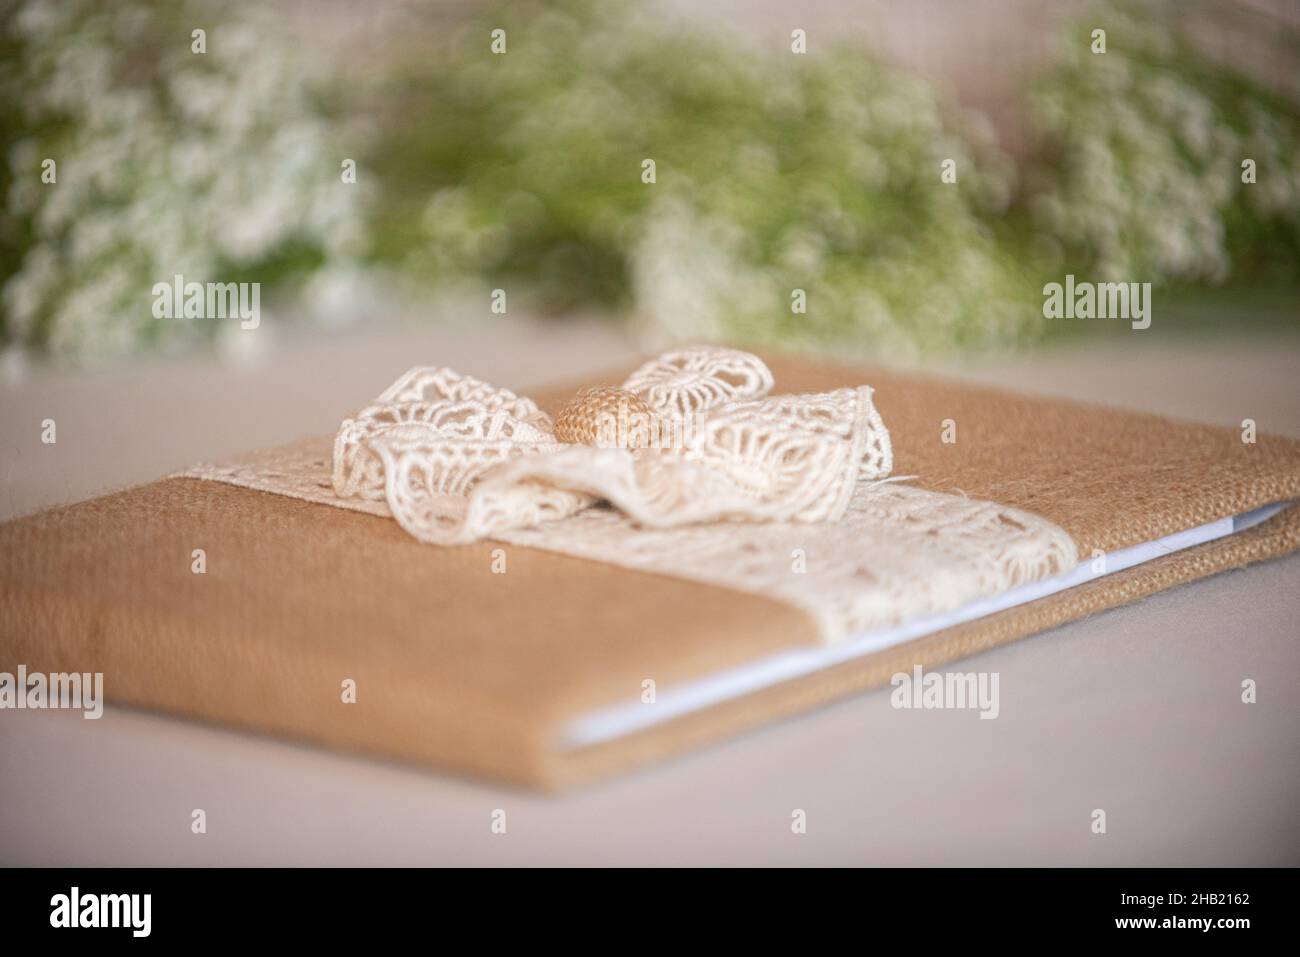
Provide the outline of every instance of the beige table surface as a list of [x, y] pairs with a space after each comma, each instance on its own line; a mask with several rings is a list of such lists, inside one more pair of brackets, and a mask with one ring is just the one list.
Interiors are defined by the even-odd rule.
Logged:
[[[1000, 673], [1001, 715], [990, 722], [973, 713], [894, 711], [885, 690], [864, 694], [715, 747], [566, 796], [545, 797], [110, 706], [99, 722], [60, 712], [0, 712], [0, 864], [655, 864], [706, 863], [1238, 865], [1300, 863], [1300, 555], [1176, 589], [951, 666]], [[376, 393], [409, 364], [445, 364], [518, 389], [626, 362], [638, 349], [612, 329], [596, 324], [545, 325], [514, 319], [496, 324], [275, 338], [253, 361], [231, 365], [209, 357], [157, 360], [91, 373], [58, 373], [5, 363], [0, 384], [0, 518], [151, 479], [204, 458], [333, 430], [342, 412]], [[931, 367], [974, 379], [1232, 425], [1253, 417], [1260, 429], [1300, 436], [1300, 339], [1169, 340], [1128, 336], [1079, 348]], [[1258, 704], [1240, 702], [1242, 679], [1258, 681]], [[58, 443], [40, 444], [41, 421], [56, 419]], [[194, 808], [207, 812], [207, 834], [190, 833]], [[507, 833], [493, 834], [489, 824], [496, 809], [506, 810]], [[806, 811], [807, 834], [791, 834], [792, 810]], [[1093, 835], [1090, 814], [1106, 810], [1108, 833]]]

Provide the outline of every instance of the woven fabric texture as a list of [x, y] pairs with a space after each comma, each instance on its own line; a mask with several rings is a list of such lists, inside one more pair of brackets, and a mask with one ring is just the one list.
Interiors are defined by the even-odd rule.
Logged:
[[[917, 663], [927, 669], [1205, 575], [1300, 548], [1300, 510], [1292, 508], [1248, 531], [1169, 556], [1051, 597], [581, 751], [561, 751], [558, 731], [579, 713], [637, 697], [647, 676], [663, 687], [818, 640], [811, 617], [781, 601], [527, 548], [507, 548], [508, 574], [493, 573], [494, 542], [442, 549], [420, 545], [388, 519], [209, 481], [170, 479], [0, 525], [0, 669], [25, 663], [31, 671], [103, 671], [109, 701], [541, 786], [565, 786], [662, 757], [877, 684]], [[1300, 497], [1300, 443], [1263, 434], [1252, 446], [1233, 431], [877, 370], [845, 369], [801, 360], [772, 359], [772, 371], [787, 388], [819, 392], [869, 380], [895, 439], [895, 474], [917, 475], [917, 487], [987, 499], [1041, 515], [1069, 532], [1082, 555], [1129, 546], [1266, 504]], [[537, 399], [552, 414], [574, 394], [567, 385]], [[357, 682], [357, 704], [341, 702], [341, 681]], [[205, 550], [206, 574], [192, 574], [193, 549]], [[956, 443], [941, 441], [946, 418], [956, 423]]]

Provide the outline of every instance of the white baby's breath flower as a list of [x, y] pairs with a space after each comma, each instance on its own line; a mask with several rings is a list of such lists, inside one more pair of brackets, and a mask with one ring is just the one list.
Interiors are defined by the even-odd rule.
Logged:
[[[321, 76], [321, 63], [278, 28], [271, 14], [248, 6], [214, 17], [211, 6], [124, 0], [107, 7], [84, 0], [27, 0], [14, 17], [21, 51], [9, 80], [0, 80], [0, 92], [22, 104], [34, 123], [59, 131], [20, 139], [5, 159], [24, 170], [5, 200], [8, 212], [29, 221], [36, 243], [4, 288], [7, 334], [70, 357], [90, 357], [134, 350], [144, 342], [197, 334], [207, 329], [154, 319], [142, 290], [177, 273], [198, 281], [224, 280], [214, 270], [254, 275], [291, 240], [331, 252], [340, 249], [337, 234], [354, 239], [363, 229], [358, 190], [340, 189], [328, 127], [315, 111], [308, 88]], [[45, 155], [58, 155], [58, 188], [31, 187], [36, 164]], [[192, 56], [186, 37], [195, 23], [206, 24], [211, 44], [207, 56]], [[159, 62], [141, 61], [133, 49], [154, 40]]]

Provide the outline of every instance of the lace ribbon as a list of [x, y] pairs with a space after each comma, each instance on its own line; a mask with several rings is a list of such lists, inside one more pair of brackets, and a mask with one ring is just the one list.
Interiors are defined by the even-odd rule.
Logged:
[[817, 394], [768, 396], [774, 381], [765, 363], [747, 352], [709, 347], [671, 351], [637, 369], [619, 389], [580, 396], [562, 417], [569, 432], [596, 436], [591, 444], [562, 443], [550, 418], [529, 399], [446, 368], [413, 368], [337, 431], [333, 457], [333, 490], [338, 497], [382, 503], [407, 532], [425, 543], [465, 544], [571, 516], [603, 500], [646, 529], [724, 521], [820, 523], [841, 520], [860, 481], [885, 478], [892, 467], [890, 439], [867, 386]]
[[[580, 397], [553, 422], [530, 400], [447, 369], [414, 368], [340, 429], [334, 438], [313, 438], [188, 470], [183, 474], [395, 519], [422, 541], [452, 543], [484, 538], [723, 587], [786, 602], [813, 615], [823, 640], [830, 643], [934, 615], [1071, 569], [1079, 560], [1074, 542], [1064, 530], [1039, 516], [992, 502], [884, 481], [892, 466], [890, 440], [865, 387], [821, 394], [769, 397], [773, 377], [761, 361], [745, 353], [716, 349], [689, 349], [667, 354], [639, 369], [617, 394]], [[593, 436], [591, 444], [561, 443], [556, 434]]]

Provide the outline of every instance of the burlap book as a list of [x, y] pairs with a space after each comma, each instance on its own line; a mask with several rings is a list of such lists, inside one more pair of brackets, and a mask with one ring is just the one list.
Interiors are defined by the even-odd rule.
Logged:
[[[637, 699], [648, 675], [661, 691], [820, 642], [817, 626], [803, 610], [776, 599], [530, 548], [509, 546], [509, 574], [493, 574], [493, 541], [451, 548], [420, 544], [391, 520], [209, 480], [173, 478], [49, 511], [0, 525], [0, 670], [103, 672], [108, 701], [543, 787], [560, 787], [668, 756], [879, 684], [917, 664], [929, 669], [1216, 572], [1281, 555], [1300, 547], [1300, 510], [1288, 507], [1257, 525], [1006, 610], [692, 710], [594, 744], [574, 746], [562, 733], [579, 716]], [[773, 358], [769, 364], [783, 390], [812, 392], [869, 383], [893, 439], [895, 472], [920, 488], [990, 500], [1042, 516], [1073, 537], [1081, 562], [1300, 496], [1300, 443], [1266, 434], [1245, 442], [1241, 432], [885, 371]], [[565, 387], [535, 398], [552, 414], [573, 391]], [[959, 422], [960, 441], [939, 441], [943, 421]], [[339, 694], [344, 678], [356, 681], [356, 703]], [[192, 573], [195, 548], [206, 554], [206, 574]]]

